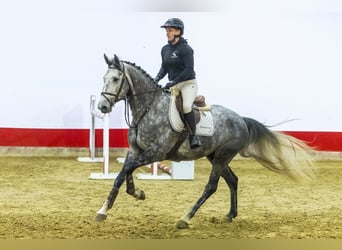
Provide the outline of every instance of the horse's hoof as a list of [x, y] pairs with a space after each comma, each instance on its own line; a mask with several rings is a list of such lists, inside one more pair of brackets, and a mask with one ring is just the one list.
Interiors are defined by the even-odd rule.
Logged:
[[135, 192], [136, 192], [136, 197], [135, 195], [136, 199], [141, 200], [145, 200], [145, 195], [144, 191], [137, 188]]
[[189, 224], [185, 221], [183, 220], [179, 220], [176, 225], [177, 229], [185, 229], [189, 228]]
[[229, 216], [227, 216], [226, 218], [225, 216], [225, 221], [228, 223], [232, 223], [233, 222], [233, 218]]
[[102, 221], [106, 220], [107, 216], [106, 214], [97, 213], [95, 220], [98, 222], [102, 222]]

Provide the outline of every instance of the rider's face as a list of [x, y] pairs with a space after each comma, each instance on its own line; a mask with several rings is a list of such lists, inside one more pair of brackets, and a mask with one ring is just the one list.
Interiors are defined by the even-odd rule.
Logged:
[[174, 42], [175, 40], [175, 36], [180, 35], [180, 30], [172, 27], [167, 27], [166, 29], [166, 33], [168, 41], [170, 42]]

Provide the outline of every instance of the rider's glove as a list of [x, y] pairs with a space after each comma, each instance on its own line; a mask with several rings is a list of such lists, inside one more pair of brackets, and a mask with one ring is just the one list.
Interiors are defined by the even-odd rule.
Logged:
[[165, 86], [164, 88], [167, 89], [171, 88], [174, 84], [174, 82], [173, 81], [169, 81]]

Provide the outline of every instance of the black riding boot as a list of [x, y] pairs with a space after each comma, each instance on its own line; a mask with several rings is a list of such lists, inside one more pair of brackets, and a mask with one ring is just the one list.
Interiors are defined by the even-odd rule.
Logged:
[[199, 139], [196, 135], [196, 128], [194, 111], [192, 110], [191, 112], [184, 114], [185, 121], [188, 125], [191, 131], [190, 132], [189, 140], [190, 144], [190, 148], [193, 149], [202, 146], [202, 145]]

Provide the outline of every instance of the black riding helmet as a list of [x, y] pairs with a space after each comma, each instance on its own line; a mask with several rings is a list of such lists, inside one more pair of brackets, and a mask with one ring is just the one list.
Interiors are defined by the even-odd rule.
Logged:
[[182, 20], [178, 18], [171, 18], [167, 20], [164, 25], [161, 26], [161, 28], [173, 27], [174, 28], [180, 29], [180, 35], [183, 35], [184, 31], [184, 24]]

